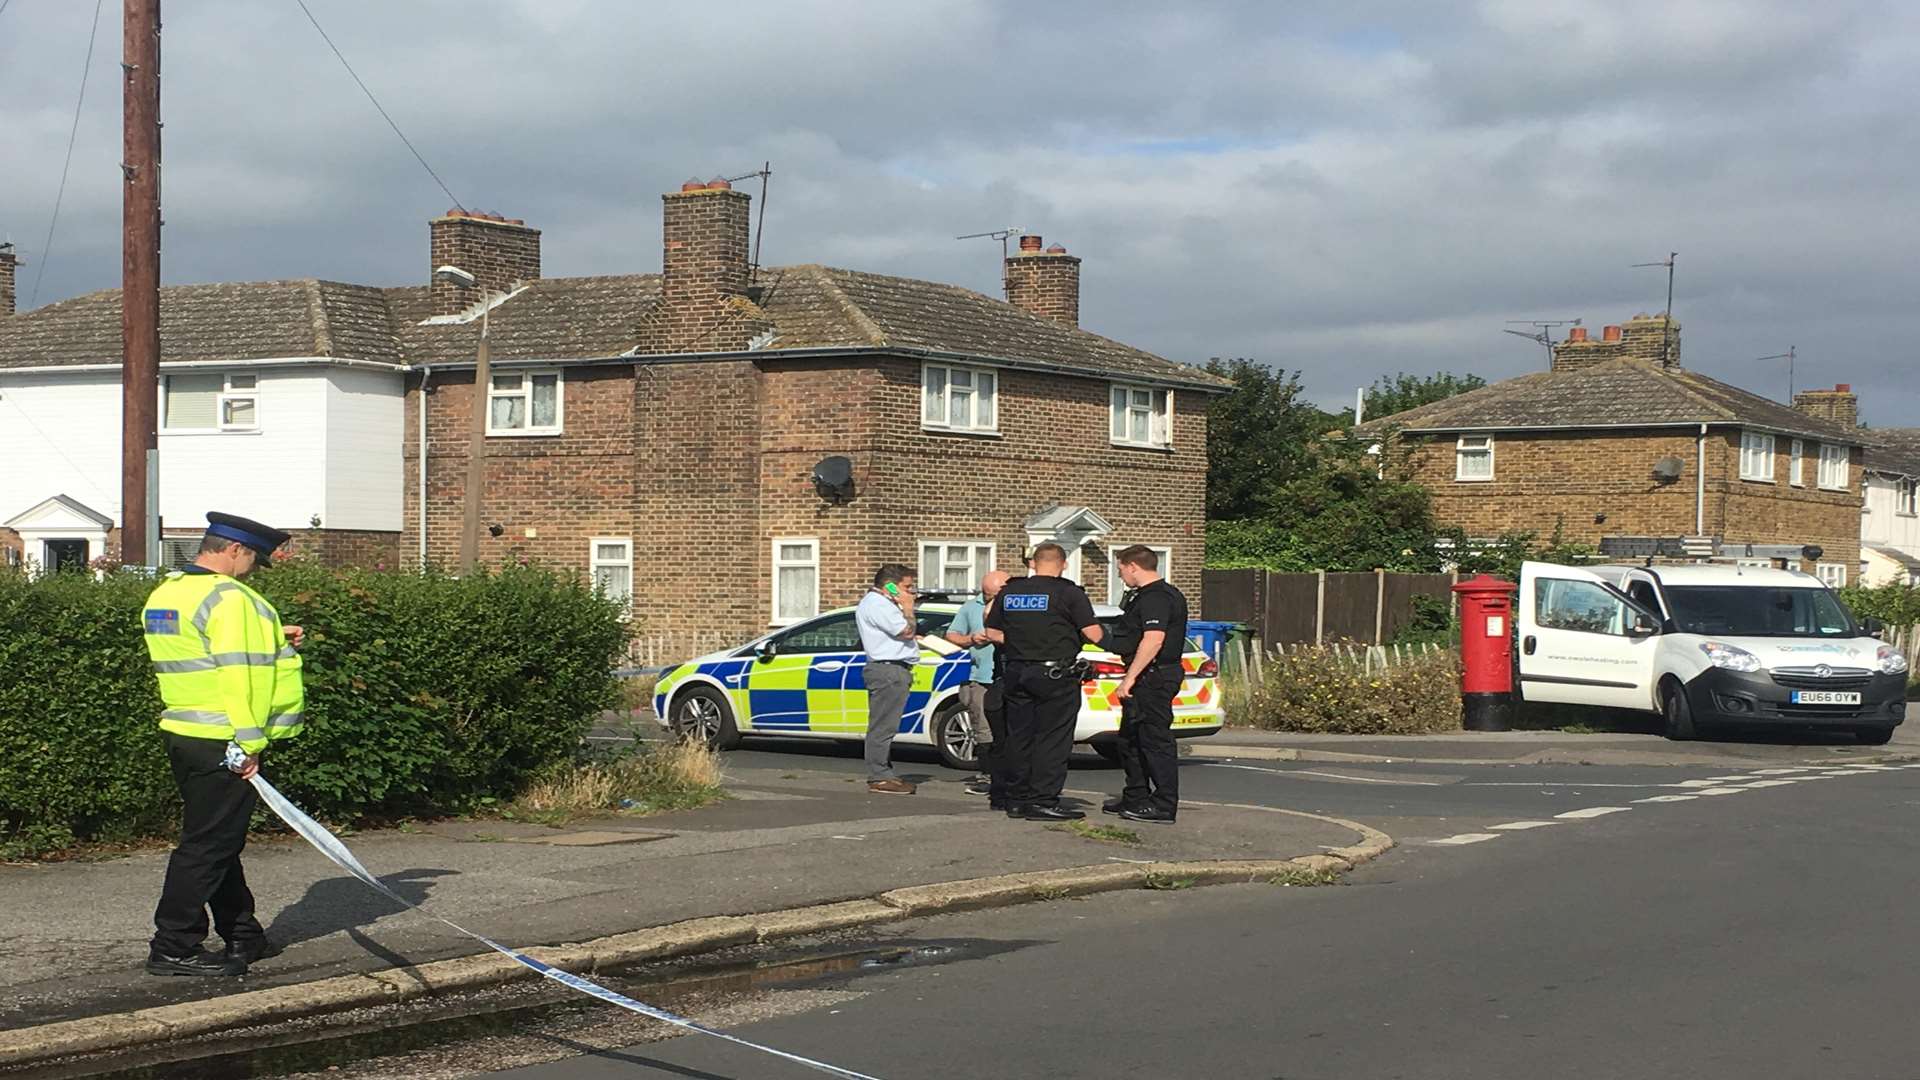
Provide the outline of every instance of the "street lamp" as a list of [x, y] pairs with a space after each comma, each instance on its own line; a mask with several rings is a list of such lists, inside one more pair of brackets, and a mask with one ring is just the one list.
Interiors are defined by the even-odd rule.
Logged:
[[[465, 490], [464, 511], [459, 560], [462, 574], [471, 573], [477, 565], [482, 498], [485, 480], [484, 456], [487, 410], [490, 406], [490, 348], [488, 336], [488, 311], [492, 302], [491, 295], [483, 296], [479, 338], [477, 347], [468, 472]], [[435, 268], [434, 278], [463, 289], [473, 289], [479, 283], [474, 275], [450, 264]]]

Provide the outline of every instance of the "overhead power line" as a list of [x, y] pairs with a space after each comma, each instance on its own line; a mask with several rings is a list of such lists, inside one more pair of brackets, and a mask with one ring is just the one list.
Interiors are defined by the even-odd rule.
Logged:
[[383, 107], [372, 92], [357, 74], [317, 20], [304, 0], [295, 0], [325, 42], [372, 104], [425, 170], [456, 208], [464, 210], [464, 205], [453, 194]]
[[[54, 205], [28, 304], [29, 308], [35, 307], [46, 268], [68, 177], [84, 100], [86, 85], [90, 75], [91, 61], [94, 51], [100, 14], [104, 0], [96, 0], [96, 4], [76, 105], [63, 167]], [[10, 0], [0, 0], [0, 13], [3, 13]]]

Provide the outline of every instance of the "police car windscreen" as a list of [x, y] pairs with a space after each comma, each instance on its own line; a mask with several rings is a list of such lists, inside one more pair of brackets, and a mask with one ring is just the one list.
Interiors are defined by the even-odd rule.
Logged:
[[1824, 588], [1791, 587], [1669, 586], [1664, 590], [1672, 616], [1681, 632], [1735, 636], [1789, 636], [1850, 637], [1859, 635], [1851, 616], [1833, 594]]

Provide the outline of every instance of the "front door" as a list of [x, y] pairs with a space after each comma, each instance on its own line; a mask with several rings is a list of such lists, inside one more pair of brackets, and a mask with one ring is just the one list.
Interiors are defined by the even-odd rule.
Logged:
[[1642, 612], [1601, 577], [1584, 569], [1554, 564], [1527, 562], [1522, 565], [1518, 627], [1520, 635], [1519, 676], [1524, 700], [1644, 710], [1653, 708], [1652, 682], [1659, 616]]
[[84, 571], [89, 563], [89, 542], [84, 539], [48, 539], [43, 542], [44, 551], [43, 568], [48, 573], [67, 571]]

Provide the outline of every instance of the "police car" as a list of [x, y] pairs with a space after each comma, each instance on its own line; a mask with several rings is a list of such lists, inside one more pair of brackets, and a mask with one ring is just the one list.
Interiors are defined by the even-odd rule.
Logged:
[[[663, 672], [655, 688], [654, 714], [664, 728], [684, 738], [699, 738], [718, 749], [735, 749], [744, 737], [757, 735], [861, 741], [867, 726], [866, 660], [850, 606], [786, 627], [737, 647], [682, 663]], [[922, 594], [915, 610], [922, 646], [896, 744], [934, 745], [947, 766], [964, 770], [977, 767], [971, 730], [959, 704], [958, 691], [972, 670], [969, 650], [949, 644], [943, 636], [961, 605], [944, 594]], [[1093, 677], [1084, 683], [1075, 739], [1111, 759], [1118, 757], [1112, 738], [1122, 714], [1115, 694], [1125, 670], [1119, 656], [1088, 645], [1083, 651]], [[1174, 707], [1173, 733], [1180, 738], [1211, 735], [1223, 724], [1216, 665], [1190, 638], [1183, 662], [1187, 672]], [[1117, 607], [1094, 605], [1102, 626], [1111, 626], [1121, 614]]]

